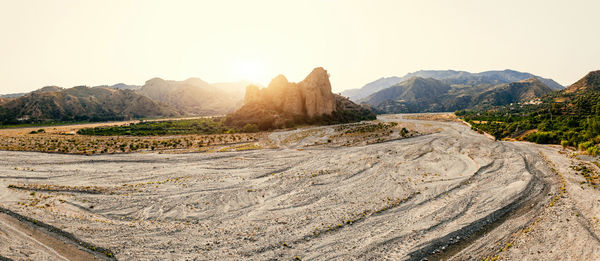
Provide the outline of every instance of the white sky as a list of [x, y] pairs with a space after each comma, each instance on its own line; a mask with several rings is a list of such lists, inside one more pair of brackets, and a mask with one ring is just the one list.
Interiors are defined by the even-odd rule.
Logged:
[[329, 71], [334, 91], [359, 87], [382, 76], [402, 75], [421, 69], [451, 69], [475, 72], [498, 69], [515, 69], [554, 79], [564, 85], [571, 84], [592, 70], [600, 70], [600, 1], [536, 1], [486, 1], [482, 0], [434, 1], [360, 1], [296, 0], [209, 1], [45, 0], [0, 0], [0, 93], [31, 91], [47, 85], [71, 86], [111, 84], [122, 82], [140, 85], [152, 77], [177, 80], [198, 77], [210, 82], [235, 81], [246, 79], [266, 85], [276, 74], [284, 74], [290, 81], [299, 81], [315, 67], [321, 66]]

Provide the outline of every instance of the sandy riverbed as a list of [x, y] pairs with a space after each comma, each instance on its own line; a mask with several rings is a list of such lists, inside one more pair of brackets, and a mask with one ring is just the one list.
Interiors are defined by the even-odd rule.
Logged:
[[[421, 135], [370, 143], [339, 143], [333, 137], [340, 132], [333, 126], [272, 133], [269, 138], [270, 149], [231, 152], [170, 154], [142, 153], [90, 156], [0, 151], [0, 207], [48, 224], [94, 246], [110, 249], [117, 259], [163, 260], [168, 259], [231, 260], [248, 259], [385, 259], [400, 260], [430, 258], [478, 259], [496, 256], [509, 259], [600, 259], [600, 244], [597, 238], [600, 191], [580, 182], [584, 179], [569, 167], [579, 159], [567, 157], [559, 148], [518, 142], [498, 142], [476, 133], [461, 123], [406, 119], [399, 115], [384, 115], [378, 119], [383, 122], [398, 122]], [[28, 240], [11, 222], [0, 216], [0, 252], [4, 257], [19, 259], [69, 259], [69, 255], [53, 249], [53, 244]]]

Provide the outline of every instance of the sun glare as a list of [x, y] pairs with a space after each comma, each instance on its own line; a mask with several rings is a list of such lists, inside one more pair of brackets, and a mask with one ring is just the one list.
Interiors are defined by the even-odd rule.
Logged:
[[258, 83], [262, 81], [265, 73], [263, 64], [255, 61], [241, 61], [236, 64], [236, 69], [237, 75], [241, 80], [245, 80], [253, 82]]

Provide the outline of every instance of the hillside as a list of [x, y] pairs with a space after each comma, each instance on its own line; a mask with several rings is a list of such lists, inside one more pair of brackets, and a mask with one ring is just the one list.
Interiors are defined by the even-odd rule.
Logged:
[[377, 111], [381, 113], [397, 113], [432, 112], [453, 111], [470, 108], [486, 108], [520, 102], [527, 102], [535, 98], [540, 97], [553, 91], [537, 78], [532, 78], [517, 82], [507, 84], [487, 85], [478, 85], [474, 86], [466, 85], [451, 85], [444, 81], [428, 78], [414, 77], [406, 81], [375, 93], [362, 100], [362, 102], [370, 105]]
[[[505, 84], [496, 85], [487, 91], [475, 96], [468, 107], [473, 108], [488, 108], [492, 106], [499, 106], [521, 102], [527, 102], [543, 96], [552, 92], [552, 90], [537, 78], [530, 78], [522, 81]], [[455, 108], [458, 109], [465, 109], [463, 108]]]
[[600, 91], [600, 70], [596, 71], [593, 71], [589, 73], [584, 77], [564, 90], [564, 93], [570, 93], [583, 94], [589, 92], [596, 92]]
[[167, 104], [174, 108], [180, 113], [186, 115], [222, 115], [233, 111], [241, 105], [243, 94], [243, 89], [248, 84], [244, 82], [234, 83], [226, 83], [210, 84], [198, 78], [191, 78], [184, 81], [176, 81], [164, 80], [160, 78], [154, 78], [147, 81], [137, 92], [154, 100]]
[[332, 93], [328, 72], [320, 67], [314, 69], [304, 80], [298, 83], [289, 82], [283, 74], [275, 77], [267, 87], [260, 89], [254, 85], [248, 85], [244, 100], [244, 105], [234, 113], [227, 115], [226, 124], [237, 126], [253, 125], [262, 130], [290, 127], [300, 124], [312, 123], [327, 124], [357, 121], [376, 118], [374, 114], [368, 109], [358, 105], [343, 97]]
[[528, 73], [511, 70], [495, 71], [487, 71], [479, 73], [472, 73], [464, 71], [446, 70], [420, 70], [420, 71], [409, 73], [402, 77], [395, 77], [381, 78], [373, 82], [367, 84], [359, 89], [352, 89], [342, 92], [342, 95], [349, 97], [352, 101], [359, 101], [374, 93], [402, 82], [414, 77], [429, 78], [440, 80], [447, 84], [454, 85], [467, 85], [473, 87], [479, 85], [492, 85], [503, 84], [520, 81], [534, 77], [538, 79], [553, 90], [560, 90], [565, 88], [551, 79], [541, 77]]
[[80, 121], [85, 120], [94, 121], [119, 120], [142, 117], [171, 116], [179, 115], [174, 110], [167, 106], [154, 101], [131, 90], [116, 90], [107, 88], [79, 86], [67, 89], [55, 87], [46, 87], [23, 96], [9, 100], [0, 105], [0, 120], [1, 124], [32, 122], [51, 120], [56, 121]]
[[540, 98], [538, 103], [530, 104], [514, 104], [483, 110], [469, 110], [456, 112], [457, 114], [472, 124], [473, 128], [488, 132], [498, 139], [507, 138], [517, 138], [539, 143], [546, 143], [561, 144], [565, 146], [574, 146], [594, 154], [598, 153], [597, 145], [600, 141], [600, 71], [594, 71], [589, 73], [584, 77], [564, 90], [550, 93]]
[[384, 89], [369, 96], [362, 101], [374, 107], [379, 111], [388, 113], [395, 112], [407, 112], [430, 111], [443, 111], [441, 104], [442, 96], [446, 94], [450, 89], [450, 85], [444, 83], [438, 80], [431, 78], [426, 78], [415, 77], [389, 88]]

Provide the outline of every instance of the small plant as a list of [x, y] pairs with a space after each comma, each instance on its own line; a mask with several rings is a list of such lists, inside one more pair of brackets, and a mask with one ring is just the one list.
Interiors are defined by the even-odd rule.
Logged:
[[37, 130], [32, 131], [28, 134], [32, 134], [45, 133], [45, 130], [43, 129], [39, 129]]

